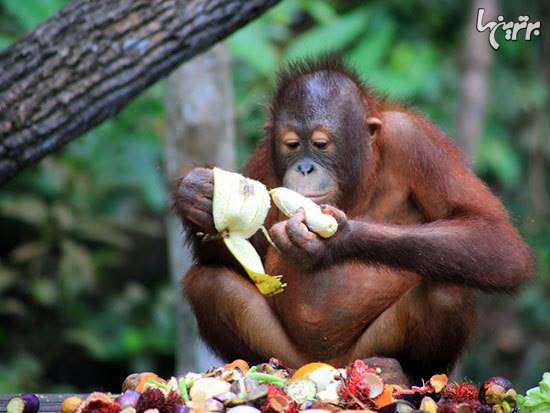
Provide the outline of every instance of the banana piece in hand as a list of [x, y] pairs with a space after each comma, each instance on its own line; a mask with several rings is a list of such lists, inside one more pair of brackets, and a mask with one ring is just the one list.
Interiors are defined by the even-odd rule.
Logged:
[[306, 226], [312, 231], [324, 238], [328, 238], [335, 234], [338, 228], [338, 223], [334, 217], [330, 215], [322, 213], [321, 208], [314, 202], [308, 198], [294, 191], [284, 187], [278, 187], [268, 192], [276, 206], [289, 218], [296, 213], [299, 208], [304, 208], [305, 222]]
[[261, 182], [247, 178], [239, 174], [226, 171], [219, 168], [213, 168], [214, 187], [213, 192], [213, 217], [215, 228], [221, 234], [225, 244], [232, 254], [243, 267], [261, 293], [265, 295], [272, 295], [282, 292], [286, 284], [281, 283], [281, 276], [273, 276], [266, 274], [260, 257], [248, 239], [262, 227], [270, 207], [270, 198], [266, 187]]

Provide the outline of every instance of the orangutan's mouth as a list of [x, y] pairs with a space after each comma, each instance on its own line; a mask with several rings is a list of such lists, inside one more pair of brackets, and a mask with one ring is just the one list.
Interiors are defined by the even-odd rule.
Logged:
[[330, 192], [327, 192], [323, 193], [311, 193], [301, 194], [316, 203], [320, 203], [324, 200], [328, 198], [330, 194]]

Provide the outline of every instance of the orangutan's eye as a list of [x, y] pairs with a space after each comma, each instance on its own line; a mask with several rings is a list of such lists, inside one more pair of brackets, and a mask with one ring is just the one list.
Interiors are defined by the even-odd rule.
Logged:
[[328, 147], [328, 142], [326, 141], [314, 141], [313, 144], [315, 147], [322, 150], [322, 149], [326, 149], [327, 145]]

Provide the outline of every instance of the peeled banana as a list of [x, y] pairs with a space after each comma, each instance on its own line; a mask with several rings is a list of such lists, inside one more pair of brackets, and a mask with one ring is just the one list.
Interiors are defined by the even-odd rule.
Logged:
[[273, 276], [266, 274], [260, 257], [248, 239], [262, 227], [270, 207], [270, 198], [266, 187], [261, 182], [247, 178], [239, 174], [226, 171], [219, 168], [213, 168], [214, 181], [213, 200], [213, 217], [215, 228], [221, 235], [226, 246], [239, 262], [253, 281], [261, 293], [265, 295], [272, 295], [282, 292], [285, 285], [281, 281], [281, 276]]
[[294, 191], [284, 187], [278, 187], [268, 192], [276, 206], [288, 217], [294, 215], [300, 207], [304, 209], [305, 221], [306, 226], [312, 231], [324, 238], [328, 238], [335, 234], [338, 228], [338, 224], [335, 218], [330, 215], [322, 213], [321, 208], [314, 202], [308, 198]]
[[214, 184], [213, 195], [213, 217], [215, 228], [222, 237], [225, 244], [232, 254], [243, 267], [261, 293], [265, 295], [272, 295], [282, 292], [286, 284], [282, 283], [280, 275], [274, 276], [266, 274], [260, 257], [248, 239], [261, 228], [271, 243], [263, 225], [270, 207], [270, 195], [276, 205], [285, 215], [289, 217], [296, 213], [299, 208], [303, 208], [305, 213], [305, 223], [310, 230], [325, 238], [332, 236], [338, 229], [337, 221], [331, 215], [323, 214], [319, 206], [309, 199], [290, 189], [281, 187], [268, 191], [264, 184], [236, 173], [229, 172], [215, 167], [213, 173]]

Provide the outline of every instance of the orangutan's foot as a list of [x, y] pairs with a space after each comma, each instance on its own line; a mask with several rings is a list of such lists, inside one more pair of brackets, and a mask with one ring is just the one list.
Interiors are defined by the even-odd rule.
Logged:
[[410, 386], [410, 381], [401, 366], [398, 360], [394, 358], [380, 357], [370, 357], [363, 360], [370, 367], [379, 370], [380, 374], [384, 378], [385, 383], [392, 384], [397, 384], [405, 386]]

